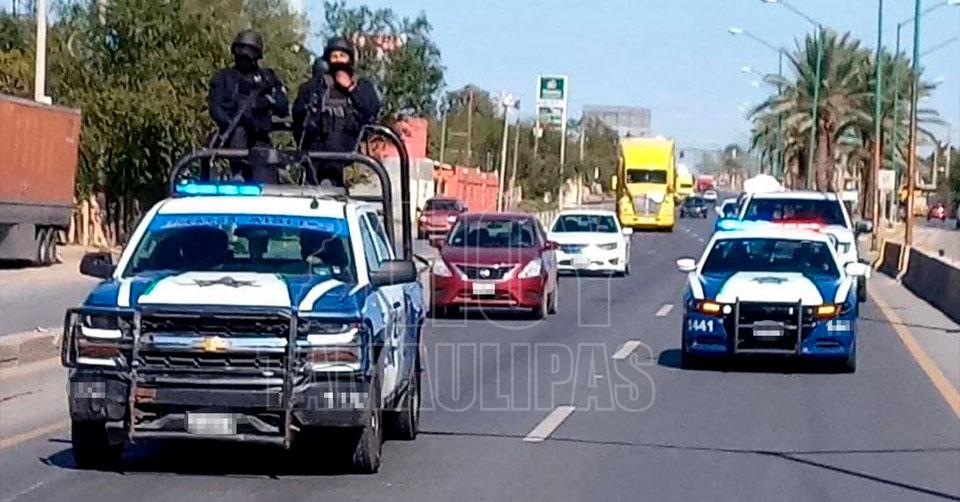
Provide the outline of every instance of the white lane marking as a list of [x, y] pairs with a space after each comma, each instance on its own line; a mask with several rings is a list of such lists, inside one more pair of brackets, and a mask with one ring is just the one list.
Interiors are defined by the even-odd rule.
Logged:
[[655, 316], [658, 317], [664, 317], [669, 314], [669, 313], [673, 308], [673, 304], [666, 303], [668, 304], [664, 304], [656, 313]]
[[640, 346], [642, 342], [635, 340], [631, 340], [624, 343], [617, 351], [612, 357], [612, 359], [617, 360], [621, 360], [625, 359], [636, 350], [636, 348]]
[[563, 422], [567, 418], [574, 412], [575, 406], [558, 406], [533, 429], [527, 436], [523, 438], [523, 442], [537, 443], [542, 442], [550, 436]]

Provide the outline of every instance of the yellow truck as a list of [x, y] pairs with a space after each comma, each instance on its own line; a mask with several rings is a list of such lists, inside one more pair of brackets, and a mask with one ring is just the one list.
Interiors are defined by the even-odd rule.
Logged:
[[612, 183], [616, 191], [616, 209], [621, 226], [638, 229], [661, 230], [672, 231], [675, 223], [675, 192], [676, 164], [675, 145], [672, 139], [659, 138], [625, 138], [620, 140], [618, 172]]

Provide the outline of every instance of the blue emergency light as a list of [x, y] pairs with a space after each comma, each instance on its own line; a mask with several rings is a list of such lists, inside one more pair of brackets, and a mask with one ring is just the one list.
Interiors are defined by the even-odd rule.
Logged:
[[771, 226], [771, 223], [766, 221], [741, 220], [733, 219], [722, 219], [717, 222], [716, 230], [721, 231], [738, 231], [762, 228], [767, 228]]
[[197, 183], [188, 182], [176, 186], [176, 194], [188, 196], [213, 195], [228, 196], [258, 196], [263, 194], [263, 187], [259, 185], [241, 184], [223, 184]]

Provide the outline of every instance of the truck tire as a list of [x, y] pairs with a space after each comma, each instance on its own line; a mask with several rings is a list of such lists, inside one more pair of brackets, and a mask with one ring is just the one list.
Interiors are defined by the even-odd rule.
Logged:
[[392, 436], [399, 440], [410, 441], [414, 440], [418, 434], [421, 399], [420, 388], [421, 368], [418, 354], [414, 365], [410, 383], [404, 395], [400, 411], [394, 412], [390, 412], [393, 432]]
[[379, 470], [381, 463], [383, 432], [382, 421], [383, 415], [382, 411], [379, 369], [371, 381], [369, 393], [370, 406], [365, 415], [365, 424], [361, 429], [353, 449], [352, 460], [353, 466], [359, 473], [372, 474]]
[[71, 433], [72, 453], [76, 466], [82, 469], [100, 469], [113, 467], [119, 465], [123, 449], [123, 445], [110, 444], [105, 422], [71, 420]]
[[49, 248], [47, 243], [48, 237], [47, 229], [42, 227], [36, 227], [35, 246], [35, 251], [33, 260], [33, 264], [37, 266], [46, 266], [49, 262], [48, 254]]
[[48, 264], [51, 265], [59, 263], [58, 250], [59, 239], [58, 230], [55, 228], [48, 228], [49, 238], [47, 242], [48, 248], [47, 254]]

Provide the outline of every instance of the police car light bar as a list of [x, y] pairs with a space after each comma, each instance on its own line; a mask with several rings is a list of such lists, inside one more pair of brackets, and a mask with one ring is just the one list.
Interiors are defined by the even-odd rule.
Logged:
[[212, 195], [229, 196], [258, 196], [263, 194], [263, 187], [259, 185], [241, 184], [222, 184], [196, 183], [188, 182], [176, 186], [176, 194], [188, 196]]

